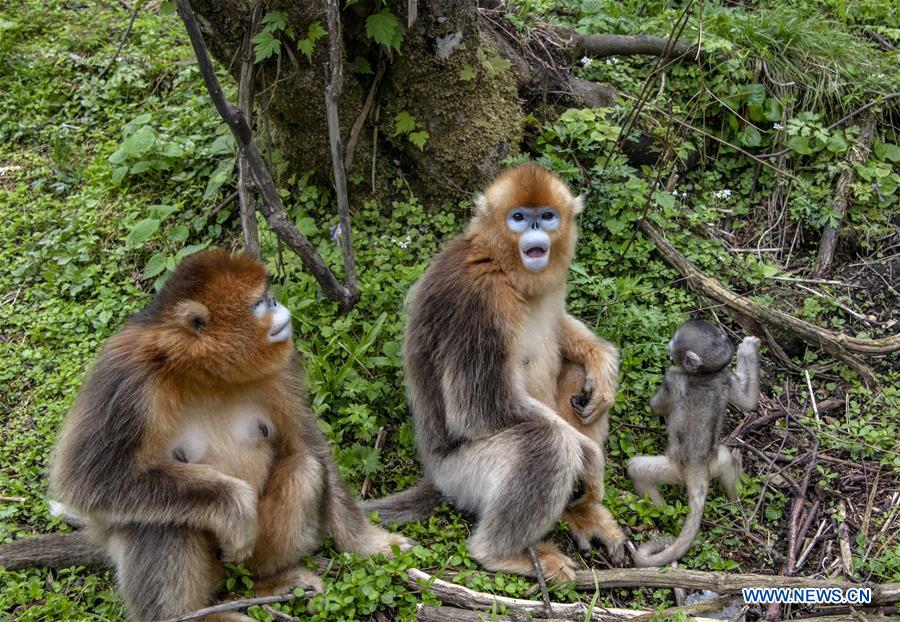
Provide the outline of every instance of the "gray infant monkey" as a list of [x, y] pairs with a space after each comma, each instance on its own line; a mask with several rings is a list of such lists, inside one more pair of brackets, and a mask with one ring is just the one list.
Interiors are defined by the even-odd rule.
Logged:
[[702, 320], [689, 320], [681, 325], [668, 345], [668, 353], [675, 364], [667, 370], [662, 384], [649, 403], [654, 414], [667, 417], [668, 444], [665, 456], [636, 456], [628, 461], [628, 472], [638, 495], [648, 494], [655, 505], [662, 507], [665, 503], [657, 487], [662, 484], [683, 484], [687, 490], [689, 513], [678, 539], [667, 537], [654, 540], [641, 546], [633, 555], [636, 567], [662, 566], [680, 558], [689, 550], [699, 530], [710, 479], [718, 479], [732, 501], [737, 498], [735, 484], [741, 473], [740, 455], [731, 453], [721, 442], [723, 421], [728, 402], [743, 411], [756, 409], [759, 393], [758, 368], [759, 338], [747, 336], [738, 347], [735, 374], [728, 367], [735, 348], [722, 330]]

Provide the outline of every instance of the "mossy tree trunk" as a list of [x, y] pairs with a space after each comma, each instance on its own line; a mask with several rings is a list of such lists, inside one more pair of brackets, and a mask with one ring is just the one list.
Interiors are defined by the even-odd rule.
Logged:
[[[359, 135], [348, 176], [369, 179], [373, 158], [399, 162], [406, 178], [419, 190], [430, 189], [429, 196], [460, 197], [476, 189], [497, 172], [503, 158], [517, 151], [522, 139], [524, 113], [519, 97], [516, 73], [500, 62], [496, 71], [486, 65], [502, 56], [493, 38], [482, 33], [476, 3], [453, 0], [420, 0], [416, 22], [406, 32], [399, 52], [378, 45], [366, 35], [366, 18], [374, 11], [372, 3], [362, 1], [341, 12], [344, 59], [344, 83], [339, 106], [343, 143], [347, 146], [351, 127], [360, 115], [380, 63], [384, 64], [383, 77]], [[317, 40], [310, 60], [299, 51], [296, 42], [306, 37], [312, 24], [326, 25], [323, 3], [270, 0], [267, 10], [281, 10], [294, 37], [281, 36], [282, 53], [257, 64], [255, 89], [258, 94], [257, 102], [269, 115], [273, 142], [282, 149], [289, 172], [300, 173], [312, 171], [319, 180], [328, 179], [331, 169], [324, 101], [328, 52], [327, 36]], [[240, 48], [250, 11], [246, 0], [191, 0], [211, 52], [237, 78], [240, 68]], [[407, 134], [396, 133], [396, 116], [405, 112], [417, 121], [417, 128], [429, 132], [422, 150], [412, 143]], [[373, 73], [353, 71], [365, 58]]]

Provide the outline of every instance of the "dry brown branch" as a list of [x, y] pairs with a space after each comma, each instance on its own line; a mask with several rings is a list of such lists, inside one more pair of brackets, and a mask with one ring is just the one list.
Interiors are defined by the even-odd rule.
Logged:
[[838, 179], [835, 188], [834, 197], [831, 207], [836, 223], [827, 225], [824, 230], [821, 238], [813, 273], [814, 278], [820, 278], [828, 272], [832, 261], [837, 241], [837, 228], [840, 224], [849, 203], [851, 187], [856, 175], [854, 164], [866, 162], [874, 139], [877, 122], [877, 115], [871, 112], [863, 117], [861, 124], [861, 131], [855, 143], [849, 150], [846, 157], [844, 168]]
[[359, 296], [338, 281], [311, 243], [293, 224], [287, 215], [274, 182], [251, 135], [250, 128], [240, 110], [227, 101], [215, 75], [207, 48], [192, 9], [188, 0], [176, 0], [178, 14], [184, 23], [208, 92], [217, 110], [232, 132], [242, 152], [248, 161], [251, 175], [263, 199], [259, 207], [271, 228], [281, 240], [294, 250], [322, 288], [326, 296], [339, 302], [341, 309], [346, 312], [353, 307]]
[[699, 571], [695, 570], [662, 568], [622, 568], [618, 569], [583, 571], [576, 573], [575, 588], [580, 590], [593, 591], [596, 585], [602, 588], [625, 587], [649, 587], [672, 588], [679, 587], [687, 589], [700, 590], [706, 589], [721, 594], [735, 594], [748, 587], [821, 588], [834, 588], [847, 589], [853, 587], [867, 587], [872, 589], [872, 604], [887, 604], [900, 602], [900, 583], [855, 583], [838, 579], [819, 579], [807, 577], [787, 577], [775, 575]]
[[[159, 622], [185, 622], [202, 618], [212, 614], [240, 610], [248, 608], [254, 605], [263, 605], [273, 603], [285, 602], [299, 598], [291, 594], [278, 595], [235, 600], [222, 603], [201, 609], [172, 618], [167, 619]], [[305, 597], [310, 597], [316, 593], [311, 590], [305, 593]]]
[[375, 95], [385, 72], [386, 66], [384, 62], [380, 59], [374, 79], [361, 110], [351, 129], [345, 152], [344, 161], [344, 166], [346, 170], [351, 169], [354, 161], [355, 151], [359, 136], [365, 121], [371, 111], [374, 101]]
[[343, 85], [343, 69], [342, 64], [343, 46], [340, 19], [340, 8], [338, 0], [325, 0], [329, 37], [329, 61], [326, 67], [327, 83], [325, 89], [325, 100], [327, 120], [338, 212], [340, 217], [339, 234], [345, 272], [345, 284], [354, 305], [360, 295], [356, 283], [356, 274], [349, 209], [349, 203], [344, 165], [344, 151], [341, 143], [340, 128], [337, 103], [341, 96]]
[[[426, 605], [419, 603], [416, 610], [416, 621], [421, 622], [522, 622], [522, 618], [518, 616], [496, 615], [491, 612], [469, 610], [451, 607]], [[542, 622], [570, 622], [570, 620], [563, 618], [541, 618]]]
[[749, 316], [760, 322], [794, 334], [813, 346], [817, 346], [846, 363], [862, 375], [867, 384], [876, 384], [874, 374], [853, 354], [883, 355], [900, 349], [900, 334], [878, 339], [860, 339], [825, 329], [773, 308], [761, 305], [731, 291], [714, 278], [700, 271], [669, 242], [662, 233], [647, 221], [641, 221], [638, 226], [654, 243], [664, 259], [685, 277], [689, 287], [698, 293], [724, 305], [725, 309]]
[[[262, 14], [262, 2], [254, 0], [245, 32], [241, 52], [241, 64], [238, 94], [238, 106], [243, 113], [248, 126], [252, 128], [252, 121], [254, 90], [253, 46], [251, 41]], [[251, 175], [248, 162], [242, 151], [238, 153], [238, 184], [237, 188], [242, 230], [246, 253], [260, 260], [261, 256], [255, 210], [255, 200], [250, 185]]]
[[[600, 606], [590, 607], [588, 603], [581, 602], [571, 603], [551, 603], [551, 610], [548, 615], [543, 602], [494, 595], [480, 592], [436, 578], [418, 569], [413, 568], [406, 570], [414, 587], [430, 589], [442, 602], [466, 609], [477, 609], [490, 612], [504, 606], [508, 611], [527, 614], [537, 618], [545, 619], [549, 615], [550, 619], [577, 620], [584, 620], [588, 619], [596, 621], [630, 619], [650, 613], [646, 611], [614, 608], [605, 608]], [[700, 622], [710, 622], [709, 618], [694, 618]], [[431, 618], [452, 620], [453, 618]], [[591, 617], [586, 618], [589, 612]]]

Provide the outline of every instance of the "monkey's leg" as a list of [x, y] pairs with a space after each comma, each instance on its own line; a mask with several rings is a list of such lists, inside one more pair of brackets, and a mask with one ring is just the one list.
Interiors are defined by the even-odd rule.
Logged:
[[[116, 528], [109, 539], [108, 550], [117, 567], [117, 581], [131, 618], [137, 622], [167, 619], [208, 606], [225, 574], [222, 564], [217, 558], [214, 539], [199, 530], [171, 525], [144, 524]], [[252, 618], [236, 613], [206, 617], [207, 622], [249, 622]]]
[[648, 494], [652, 502], [659, 507], [663, 507], [667, 504], [657, 488], [662, 484], [684, 484], [683, 479], [676, 465], [670, 461], [667, 456], [635, 456], [628, 461], [628, 475], [632, 480], [637, 496]]
[[742, 471], [742, 467], [740, 459], [740, 454], [736, 449], [734, 453], [729, 451], [727, 447], [723, 445], [719, 445], [716, 459], [711, 466], [711, 477], [718, 479], [731, 501], [736, 501], [738, 497], [736, 487], [736, 483], [739, 479]]
[[285, 593], [296, 587], [310, 586], [317, 590], [322, 590], [322, 581], [316, 574], [298, 565], [300, 558], [312, 552], [321, 543], [322, 529], [320, 522], [322, 497], [325, 489], [324, 470], [315, 456], [295, 454], [281, 459], [274, 465], [258, 505], [258, 521], [259, 529], [254, 551], [247, 565], [258, 579], [254, 582], [257, 595], [265, 595]]
[[[473, 511], [481, 517], [469, 541], [469, 548], [473, 556], [487, 569], [512, 571], [527, 575], [534, 574], [526, 549], [540, 540], [557, 522], [570, 498], [576, 482], [587, 474], [588, 463], [597, 462], [598, 450], [592, 442], [561, 420], [556, 418], [520, 423], [486, 439], [469, 443], [459, 448], [431, 470], [434, 485], [451, 499], [459, 509]], [[573, 577], [574, 563], [549, 545], [537, 551], [547, 578], [566, 579]], [[594, 478], [596, 469], [589, 473]]]

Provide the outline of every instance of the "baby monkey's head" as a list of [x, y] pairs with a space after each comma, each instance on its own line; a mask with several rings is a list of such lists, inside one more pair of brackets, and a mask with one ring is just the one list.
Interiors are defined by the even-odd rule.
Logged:
[[721, 329], [703, 320], [695, 319], [686, 322], [681, 325], [668, 345], [668, 352], [674, 363], [689, 373], [709, 373], [718, 371], [728, 365], [734, 353], [734, 348], [727, 336]]

